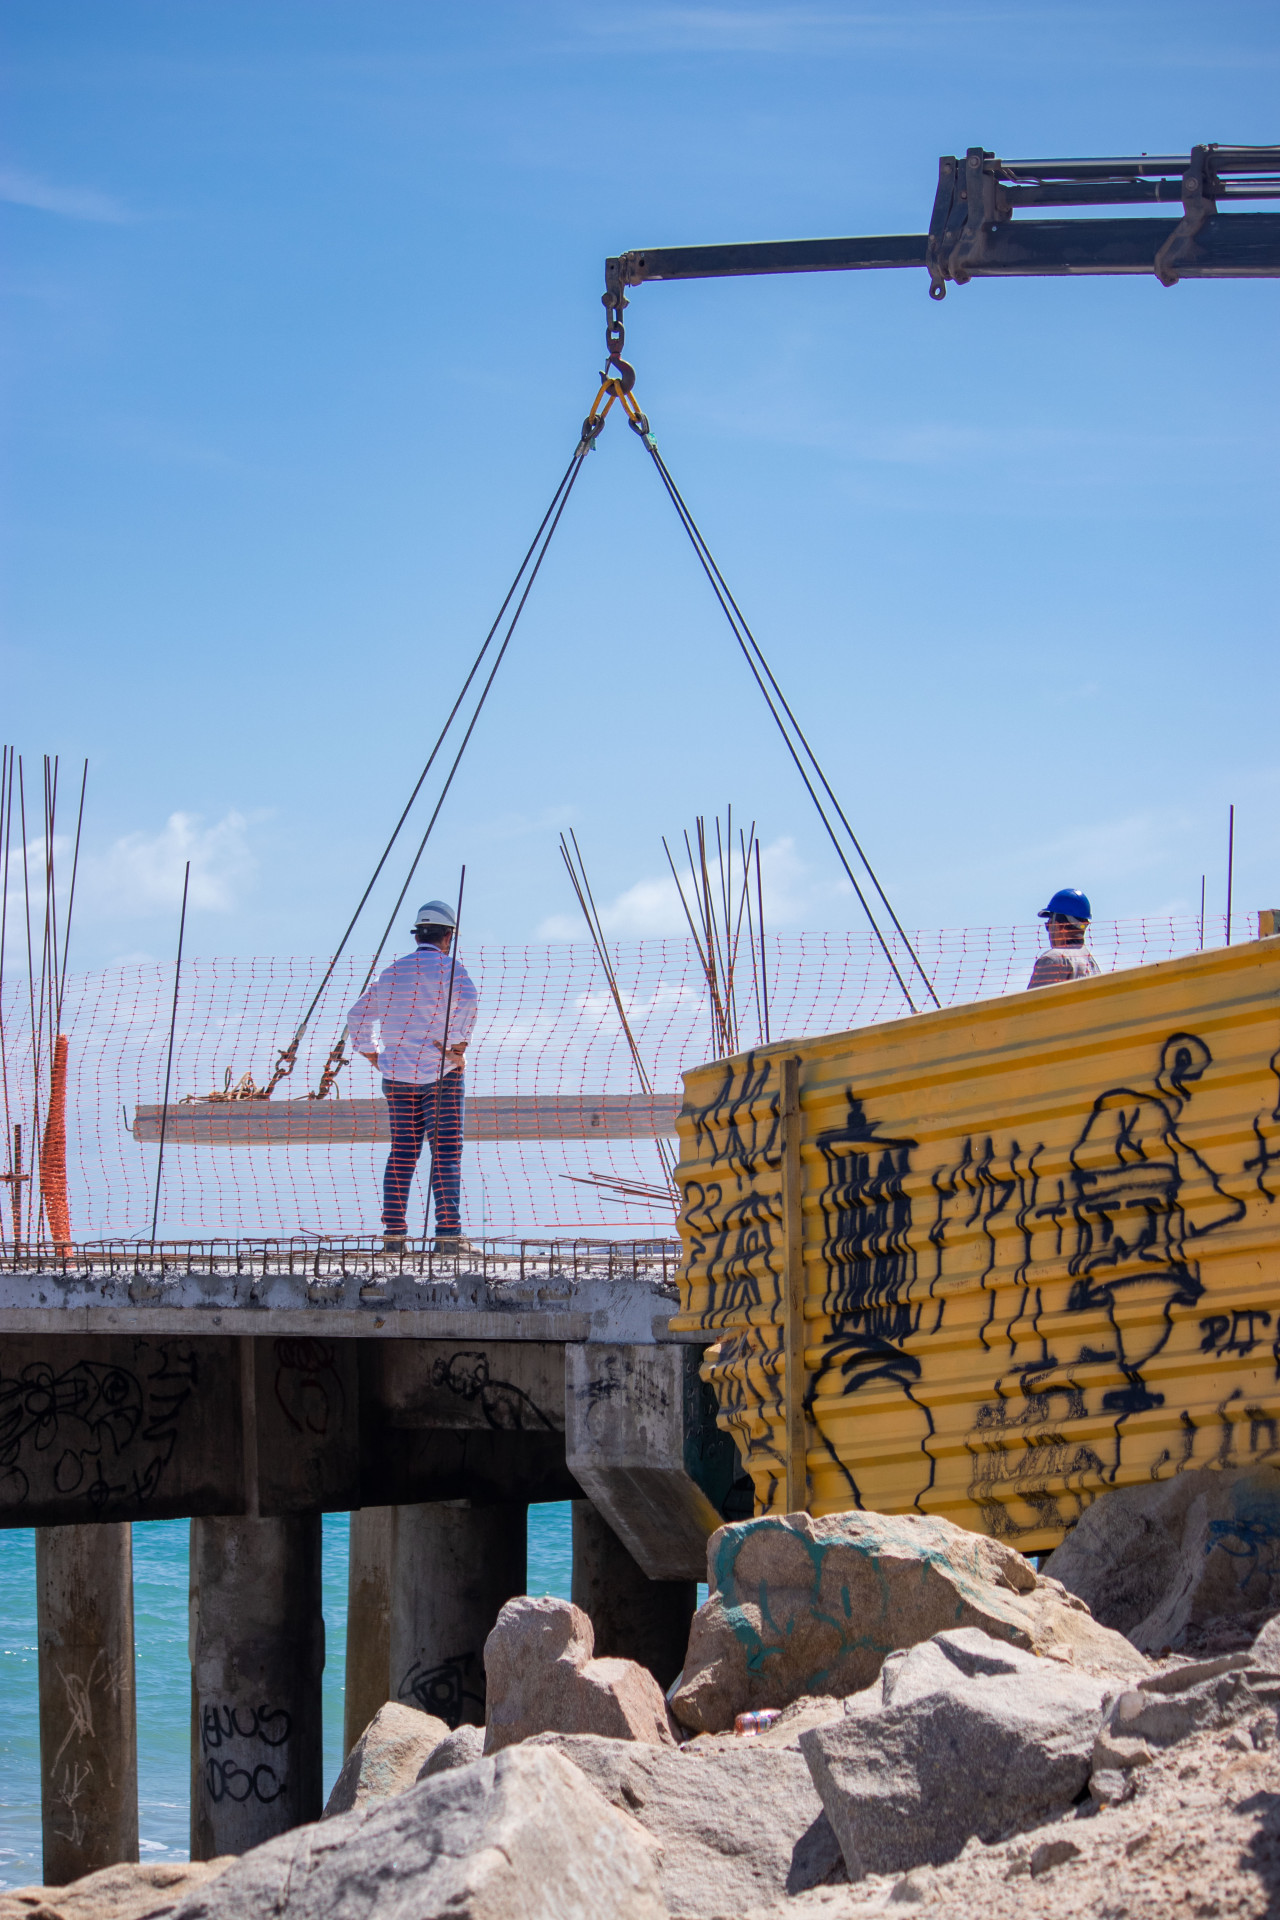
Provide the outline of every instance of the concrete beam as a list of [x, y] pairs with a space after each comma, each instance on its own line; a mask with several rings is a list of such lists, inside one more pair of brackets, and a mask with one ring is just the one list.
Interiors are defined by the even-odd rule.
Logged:
[[391, 1586], [390, 1670], [393, 1697], [435, 1715], [452, 1727], [465, 1723], [483, 1725], [485, 1704], [484, 1643], [505, 1601], [524, 1592], [526, 1584], [527, 1508], [521, 1504], [470, 1507], [459, 1502], [399, 1506], [395, 1512]]
[[707, 1537], [721, 1524], [721, 1510], [739, 1470], [733, 1442], [715, 1425], [715, 1401], [699, 1377], [700, 1353], [690, 1347], [585, 1345], [566, 1347], [566, 1462], [569, 1470], [646, 1575], [654, 1580], [705, 1579]]
[[[384, 1098], [317, 1101], [301, 1097], [294, 1100], [170, 1103], [164, 1129], [167, 1146], [244, 1145], [260, 1141], [328, 1147], [337, 1144], [390, 1141], [388, 1106]], [[471, 1096], [465, 1102], [464, 1139], [471, 1141], [676, 1138], [679, 1095], [585, 1094]], [[157, 1104], [136, 1107], [131, 1130], [136, 1141], [158, 1142], [164, 1109]]]
[[698, 1598], [695, 1579], [653, 1580], [646, 1575], [590, 1500], [575, 1500], [572, 1509], [572, 1599], [593, 1621], [596, 1656], [632, 1659], [649, 1668], [665, 1691], [684, 1667], [690, 1625]]
[[131, 1528], [125, 1523], [36, 1529], [37, 1625], [44, 1882], [61, 1886], [108, 1865], [138, 1859], [137, 1759], [134, 1662]]
[[294, 1518], [192, 1520], [190, 1569], [190, 1638], [192, 1666], [191, 1853], [194, 1860], [243, 1852], [299, 1824], [317, 1819], [322, 1808], [322, 1732], [321, 1679], [324, 1662], [324, 1629], [321, 1598], [321, 1522], [315, 1515]]

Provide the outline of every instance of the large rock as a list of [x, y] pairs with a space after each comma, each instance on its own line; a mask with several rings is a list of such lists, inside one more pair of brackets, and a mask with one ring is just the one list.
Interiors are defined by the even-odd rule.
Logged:
[[188, 1891], [218, 1876], [232, 1864], [233, 1856], [222, 1856], [209, 1862], [168, 1862], [123, 1863], [104, 1868], [61, 1887], [32, 1886], [0, 1893], [0, 1920], [58, 1920], [165, 1920]]
[[677, 1744], [662, 1691], [650, 1671], [627, 1659], [593, 1659], [593, 1627], [585, 1611], [560, 1599], [523, 1596], [505, 1603], [485, 1644], [486, 1698], [485, 1752], [489, 1754], [541, 1732], [581, 1733], [669, 1746]]
[[347, 1757], [321, 1817], [327, 1819], [405, 1791], [416, 1782], [427, 1759], [451, 1731], [442, 1720], [401, 1703], [389, 1701], [381, 1707]]
[[1142, 1651], [1215, 1652], [1246, 1646], [1268, 1616], [1280, 1610], [1280, 1469], [1265, 1466], [1236, 1469], [1199, 1469], [1156, 1482], [1107, 1492], [1095, 1499], [1044, 1569], [1087, 1603], [1096, 1619], [1125, 1634]]
[[987, 1844], [1070, 1806], [1087, 1788], [1107, 1683], [968, 1628], [945, 1633], [886, 1660], [877, 1685], [847, 1702], [843, 1720], [802, 1733], [799, 1742], [852, 1879], [953, 1860], [973, 1835]]
[[846, 1877], [840, 1851], [800, 1751], [770, 1750], [754, 1739], [731, 1740], [700, 1752], [695, 1748], [674, 1751], [596, 1736], [539, 1735], [533, 1746], [551, 1745], [577, 1765], [606, 1800], [631, 1814], [662, 1845], [662, 1889], [671, 1914], [706, 1920], [736, 1920], [747, 1908]]
[[1106, 1804], [1127, 1796], [1133, 1786], [1122, 1777], [1152, 1762], [1155, 1752], [1207, 1732], [1215, 1732], [1244, 1720], [1265, 1726], [1268, 1741], [1274, 1736], [1276, 1707], [1280, 1705], [1280, 1673], [1258, 1663], [1251, 1652], [1164, 1668], [1109, 1700], [1093, 1749], [1091, 1791], [1095, 1800]]
[[576, 1768], [554, 1751], [524, 1747], [428, 1779], [390, 1800], [289, 1832], [245, 1855], [210, 1885], [183, 1899], [174, 1920], [435, 1920], [643, 1920], [666, 1920], [653, 1841], [631, 1818], [607, 1804]]
[[464, 1722], [451, 1732], [432, 1752], [422, 1766], [418, 1778], [423, 1779], [470, 1764], [483, 1755], [484, 1729]]
[[1123, 1678], [1148, 1672], [1148, 1665], [1120, 1635], [1100, 1626], [1058, 1582], [1041, 1579], [1028, 1561], [1004, 1543], [963, 1529], [941, 1518], [848, 1513], [816, 1519], [804, 1513], [739, 1523], [717, 1530], [708, 1546], [709, 1599], [694, 1617], [683, 1677], [671, 1700], [676, 1718], [694, 1731], [724, 1731], [743, 1710], [784, 1706], [804, 1695], [850, 1695], [872, 1684], [886, 1655], [948, 1629], [973, 1626], [1018, 1646], [1061, 1659], [1085, 1671]]

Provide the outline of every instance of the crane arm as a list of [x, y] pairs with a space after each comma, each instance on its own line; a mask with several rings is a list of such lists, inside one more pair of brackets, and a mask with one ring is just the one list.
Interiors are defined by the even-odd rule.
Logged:
[[[1280, 147], [1251, 148], [1204, 145], [1185, 156], [1146, 156], [1107, 159], [1003, 161], [980, 147], [943, 159], [928, 233], [646, 249], [625, 253], [606, 261], [606, 304], [620, 308], [627, 288], [647, 281], [788, 272], [843, 271], [906, 267], [928, 268], [932, 296], [942, 298], [948, 282], [962, 284], [974, 277], [1085, 274], [1154, 274], [1167, 286], [1185, 278], [1280, 277], [1280, 213], [1223, 213], [1222, 202], [1280, 199]], [[1182, 217], [1014, 218], [1030, 208], [1180, 202]]]

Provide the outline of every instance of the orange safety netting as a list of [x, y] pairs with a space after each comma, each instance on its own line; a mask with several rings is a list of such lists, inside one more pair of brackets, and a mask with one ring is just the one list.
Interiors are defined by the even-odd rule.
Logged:
[[[67, 978], [63, 1010], [66, 1106], [63, 1154], [47, 1042], [34, 1072], [27, 981], [8, 976], [1, 1006], [6, 1128], [0, 1159], [7, 1164], [17, 1123], [36, 1178], [22, 1189], [27, 1243], [149, 1235], [158, 1148], [132, 1137], [135, 1109], [161, 1101], [173, 990], [173, 966], [146, 963]], [[637, 1074], [597, 957], [589, 945], [466, 948], [463, 956], [480, 994], [479, 1020], [466, 1057], [468, 1096], [638, 1093]], [[378, 1232], [386, 1145], [378, 1142], [308, 1145], [272, 1141], [238, 1145], [166, 1144], [158, 1233], [169, 1239]], [[663, 1199], [609, 1192], [566, 1176], [596, 1175], [654, 1186], [664, 1179], [653, 1139], [564, 1139], [549, 1121], [547, 1137], [467, 1142], [463, 1166], [463, 1229], [477, 1236], [530, 1233], [670, 1234], [674, 1215]], [[226, 959], [184, 960], [178, 1001], [171, 1103], [209, 1094], [249, 1071], [261, 1086], [325, 970], [322, 959]], [[906, 1011], [883, 954], [869, 932], [771, 934], [767, 940], [770, 1029], [774, 1041], [896, 1018]], [[612, 946], [620, 992], [656, 1093], [679, 1094], [681, 1070], [713, 1055], [707, 989], [691, 941], [654, 938]], [[1023, 989], [1044, 935], [1032, 925], [919, 933], [911, 937], [944, 1005]], [[1103, 970], [1152, 962], [1195, 949], [1201, 937], [1195, 917], [1096, 922], [1089, 942]], [[297, 1066], [275, 1095], [294, 1099], [314, 1088], [367, 964], [358, 956], [339, 964], [300, 1050]], [[376, 1074], [359, 1059], [338, 1080], [341, 1099], [372, 1099], [381, 1091]], [[738, 981], [740, 1032], [746, 1045], [759, 1030], [758, 983]], [[411, 1232], [421, 1232], [425, 1154], [410, 1207]], [[66, 1201], [56, 1190], [63, 1156]]]

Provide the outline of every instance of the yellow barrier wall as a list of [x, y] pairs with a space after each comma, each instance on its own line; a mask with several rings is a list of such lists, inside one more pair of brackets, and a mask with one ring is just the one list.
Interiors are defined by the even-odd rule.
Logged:
[[1052, 1546], [1098, 1491], [1204, 1465], [1280, 1461], [1280, 937], [1093, 979], [756, 1051], [687, 1073], [680, 1125], [683, 1263], [679, 1328], [718, 1336], [704, 1371], [755, 1484], [757, 1512], [782, 1511], [785, 1499], [781, 1060], [800, 1055], [804, 1444], [810, 1509], [937, 1512], [1031, 1550]]

